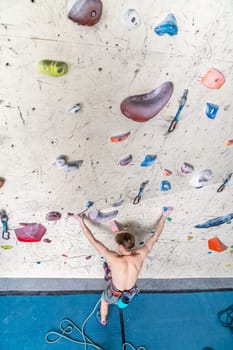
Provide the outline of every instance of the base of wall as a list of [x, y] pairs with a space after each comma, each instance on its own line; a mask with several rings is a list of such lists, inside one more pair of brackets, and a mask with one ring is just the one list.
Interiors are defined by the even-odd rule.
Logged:
[[[87, 279], [53, 278], [55, 279], [47, 278], [0, 278], [0, 295], [42, 294], [71, 294], [100, 292], [106, 287], [106, 282], [101, 279]], [[138, 279], [138, 286], [141, 290], [141, 292], [149, 293], [184, 292], [219, 291], [233, 290], [233, 278], [185, 278], [181, 279]]]

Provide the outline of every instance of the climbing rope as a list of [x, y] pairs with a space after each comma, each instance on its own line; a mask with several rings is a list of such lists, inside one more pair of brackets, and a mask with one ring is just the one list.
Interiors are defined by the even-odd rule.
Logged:
[[223, 326], [229, 328], [232, 333], [233, 333], [233, 304], [223, 310], [218, 312], [217, 316], [219, 321], [222, 325]]
[[[85, 350], [87, 350], [87, 346], [90, 346], [95, 349], [100, 350], [104, 350], [104, 349], [95, 343], [86, 335], [84, 330], [86, 325], [88, 321], [95, 312], [97, 308], [100, 303], [101, 299], [99, 299], [93, 309], [84, 321], [81, 327], [77, 326], [73, 321], [68, 318], [64, 318], [60, 323], [59, 328], [60, 326], [60, 331], [61, 332], [52, 330], [47, 332], [45, 336], [45, 341], [49, 344], [51, 344], [59, 342], [62, 338], [74, 343], [78, 344], [83, 345]], [[122, 345], [122, 350], [126, 350], [127, 348], [125, 347], [129, 347], [129, 349], [134, 350], [145, 350], [147, 349], [143, 346], [136, 348], [130, 343], [125, 341]], [[72, 333], [76, 330], [82, 336], [82, 340], [78, 340], [72, 337]]]

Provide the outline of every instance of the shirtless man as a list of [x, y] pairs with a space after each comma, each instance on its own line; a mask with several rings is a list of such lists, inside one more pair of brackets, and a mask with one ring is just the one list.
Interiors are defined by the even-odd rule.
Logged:
[[[84, 233], [89, 241], [99, 253], [99, 254], [105, 258], [111, 271], [111, 280], [106, 289], [102, 294], [100, 311], [97, 315], [98, 320], [103, 326], [107, 326], [108, 304], [116, 304], [125, 306], [140, 290], [135, 286], [145, 258], [151, 250], [162, 232], [166, 221], [166, 218], [173, 208], [170, 207], [163, 210], [163, 213], [156, 227], [156, 232], [150, 236], [142, 247], [135, 249], [133, 249], [135, 245], [135, 240], [133, 235], [126, 231], [121, 231], [116, 235], [115, 240], [118, 245], [118, 252], [108, 249], [103, 243], [96, 239], [84, 221], [84, 217], [81, 215], [76, 215], [74, 216], [78, 221]], [[122, 301], [122, 296], [126, 297]]]

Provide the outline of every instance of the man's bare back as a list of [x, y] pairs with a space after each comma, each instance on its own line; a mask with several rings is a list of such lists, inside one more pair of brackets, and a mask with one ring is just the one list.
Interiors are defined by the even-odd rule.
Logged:
[[142, 254], [137, 250], [132, 251], [131, 255], [121, 255], [115, 252], [110, 251], [107, 255], [106, 259], [108, 263], [109, 267], [111, 271], [112, 281], [115, 288], [122, 291], [131, 289], [136, 283], [143, 264], [144, 259]]

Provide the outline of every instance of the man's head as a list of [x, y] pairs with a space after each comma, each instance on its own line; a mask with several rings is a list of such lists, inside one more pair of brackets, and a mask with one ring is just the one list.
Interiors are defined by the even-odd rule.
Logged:
[[118, 245], [118, 248], [121, 254], [122, 253], [124, 255], [130, 254], [135, 245], [135, 240], [134, 236], [130, 233], [126, 231], [121, 231], [116, 235], [115, 240]]

